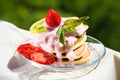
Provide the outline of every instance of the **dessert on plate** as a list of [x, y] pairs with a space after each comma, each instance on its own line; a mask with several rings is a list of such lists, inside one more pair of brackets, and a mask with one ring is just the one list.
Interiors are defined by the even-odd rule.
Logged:
[[86, 34], [88, 27], [88, 25], [84, 24], [84, 21], [88, 19], [89, 17], [87, 16], [79, 18], [80, 17], [61, 17], [55, 10], [51, 9], [50, 9], [47, 14], [45, 18], [41, 19], [36, 22], [30, 27], [30, 31], [32, 35], [31, 39], [26, 42], [19, 45], [17, 49], [17, 52], [27, 58], [40, 64], [49, 65], [54, 65], [59, 66], [70, 65], [70, 66], [82, 64], [86, 63], [89, 61], [91, 52], [87, 45], [86, 44], [87, 35]]

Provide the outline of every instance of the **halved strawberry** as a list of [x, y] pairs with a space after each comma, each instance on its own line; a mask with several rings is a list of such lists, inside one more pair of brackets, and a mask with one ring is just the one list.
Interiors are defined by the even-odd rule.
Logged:
[[54, 63], [55, 59], [54, 55], [51, 54], [46, 52], [42, 49], [40, 47], [36, 47], [30, 44], [31, 43], [25, 43], [27, 44], [23, 44], [18, 47], [17, 50], [19, 53], [20, 54], [21, 54], [27, 58], [41, 64], [49, 65], [53, 63]]
[[41, 48], [37, 47], [35, 47], [29, 43], [24, 44], [20, 45], [17, 49], [18, 52], [24, 56], [29, 59], [31, 59], [31, 54], [36, 53], [34, 52], [39, 52], [43, 51]]
[[58, 25], [59, 27], [59, 25], [61, 21], [61, 17], [60, 16], [57, 12], [52, 9], [50, 9], [47, 14], [46, 17], [46, 22], [49, 27], [53, 29], [54, 27], [55, 29]]
[[49, 65], [54, 63], [55, 62], [55, 58], [54, 55], [51, 54], [44, 51], [40, 52], [42, 53], [37, 53], [31, 54], [31, 59], [36, 62], [42, 64]]

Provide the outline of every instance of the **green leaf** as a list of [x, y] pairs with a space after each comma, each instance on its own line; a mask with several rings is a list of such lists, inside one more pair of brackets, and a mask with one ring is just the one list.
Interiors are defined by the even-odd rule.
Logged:
[[64, 46], [65, 47], [66, 46], [65, 43], [65, 32], [63, 28], [59, 39], [60, 41]]
[[67, 46], [65, 44], [65, 32], [64, 28], [60, 26], [57, 31], [57, 33], [56, 33], [58, 37], [60, 42], [65, 46], [63, 47]]
[[57, 35], [59, 38], [62, 32], [62, 27], [60, 26], [57, 31]]
[[76, 27], [82, 23], [86, 20], [90, 18], [87, 16], [83, 16], [85, 17], [82, 17], [78, 19], [69, 19], [65, 21], [64, 26], [65, 29], [69, 28], [70, 25], [72, 28]]
[[78, 34], [75, 28], [74, 28], [70, 26], [64, 30], [68, 32], [74, 32], [72, 33]]

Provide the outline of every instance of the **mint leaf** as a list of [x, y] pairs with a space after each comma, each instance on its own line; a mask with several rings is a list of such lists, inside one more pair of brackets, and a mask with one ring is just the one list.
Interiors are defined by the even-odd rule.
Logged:
[[56, 33], [58, 37], [60, 42], [65, 46], [63, 47], [67, 46], [65, 44], [65, 32], [64, 28], [60, 26], [57, 31], [57, 33]]
[[85, 17], [82, 17], [78, 19], [69, 19], [65, 21], [64, 26], [65, 29], [69, 28], [70, 25], [72, 28], [76, 27], [82, 23], [86, 20], [90, 18], [87, 16], [83, 16]]
[[66, 46], [65, 43], [65, 32], [63, 28], [62, 27], [62, 31], [59, 39], [60, 41], [64, 46], [65, 47]]
[[74, 28], [70, 26], [67, 28], [65, 28], [65, 31], [70, 32], [74, 32], [72, 33], [78, 34], [75, 28]]
[[62, 27], [60, 26], [57, 31], [57, 33], [56, 33], [59, 38], [62, 32]]
[[84, 16], [80, 18], [80, 21], [83, 22], [87, 20], [88, 18], [89, 20], [89, 16]]

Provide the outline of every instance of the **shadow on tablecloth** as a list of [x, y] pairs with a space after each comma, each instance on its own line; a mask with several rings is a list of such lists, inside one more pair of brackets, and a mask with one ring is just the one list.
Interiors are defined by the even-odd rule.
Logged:
[[117, 57], [119, 56], [114, 55], [115, 68], [117, 80], [120, 80], [120, 58]]

